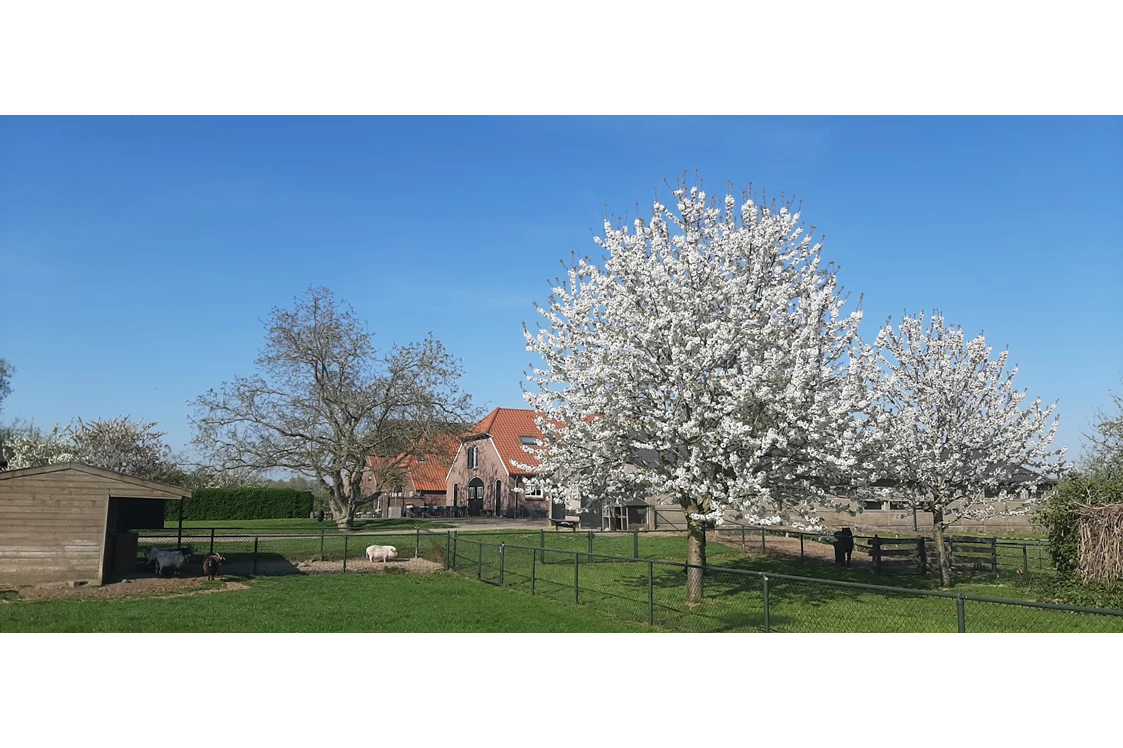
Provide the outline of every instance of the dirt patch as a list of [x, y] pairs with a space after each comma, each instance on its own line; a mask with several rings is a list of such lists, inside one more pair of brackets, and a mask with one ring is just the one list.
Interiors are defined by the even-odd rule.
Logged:
[[190, 578], [165, 578], [154, 577], [129, 580], [98, 586], [85, 585], [74, 587], [55, 585], [23, 588], [16, 590], [19, 598], [24, 600], [78, 598], [106, 598], [132, 596], [156, 596], [160, 597], [203, 594], [244, 589], [248, 589], [247, 585], [233, 581], [222, 582], [222, 586], [211, 586], [205, 589], [201, 589], [208, 580], [202, 577]]
[[[762, 550], [760, 534], [746, 534], [744, 549], [746, 553], [790, 560], [801, 560], [808, 563], [834, 563], [834, 550], [833, 546], [807, 539], [803, 541], [802, 557], [799, 537], [789, 538], [777, 536], [766, 536]], [[731, 548], [742, 549], [740, 537], [736, 535], [724, 536], [714, 534], [709, 539]], [[855, 550], [852, 556], [852, 568], [873, 569], [873, 564], [869, 557]]]
[[[365, 558], [348, 560], [346, 573], [403, 573], [415, 575], [436, 573], [445, 569], [443, 564], [421, 558], [395, 559], [384, 562], [371, 562]], [[295, 566], [299, 573], [308, 574], [337, 574], [343, 572], [343, 561], [328, 561], [312, 560], [296, 563]]]

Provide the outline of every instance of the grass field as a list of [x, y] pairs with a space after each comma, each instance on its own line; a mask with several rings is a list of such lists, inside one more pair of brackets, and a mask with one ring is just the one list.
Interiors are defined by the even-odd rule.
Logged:
[[[637, 622], [616, 620], [599, 611], [531, 597], [452, 574], [442, 573], [428, 576], [374, 575], [276, 577], [251, 580], [248, 589], [171, 597], [53, 600], [0, 603], [0, 632], [589, 632], [650, 630]], [[214, 588], [222, 585], [217, 582], [205, 585]]]
[[[405, 606], [406, 597], [378, 597], [399, 602], [390, 631], [489, 631], [644, 630], [650, 617], [657, 630], [748, 633], [765, 629], [763, 571], [773, 575], [769, 583], [768, 628], [778, 632], [954, 632], [958, 629], [957, 600], [921, 594], [938, 586], [931, 577], [877, 574], [858, 568], [840, 568], [828, 562], [771, 557], [714, 542], [708, 545], [708, 563], [731, 571], [711, 570], [706, 579], [706, 600], [698, 605], [685, 604], [685, 539], [680, 536], [609, 534], [594, 536], [592, 557], [586, 534], [545, 531], [427, 533], [406, 527], [392, 533], [300, 536], [299, 529], [257, 537], [257, 566], [253, 566], [253, 537], [216, 537], [214, 546], [228, 558], [224, 573], [299, 575], [248, 580], [251, 590], [168, 599], [9, 602], [0, 607], [0, 630], [199, 630], [210, 614], [225, 614], [227, 605], [242, 606], [227, 631], [358, 631], [374, 606], [366, 589], [410, 590], [420, 606]], [[967, 632], [1038, 632], [1123, 631], [1123, 618], [1031, 608], [968, 600], [964, 608]], [[297, 565], [303, 560], [341, 560], [345, 544], [349, 559], [360, 559], [367, 544], [396, 545], [402, 559], [417, 555], [443, 565], [448, 561], [458, 573], [411, 578], [392, 575], [303, 576]], [[975, 597], [1054, 601], [1038, 587], [983, 576], [961, 579], [952, 592]], [[467, 612], [471, 605], [513, 607], [496, 617], [486, 610]], [[875, 585], [873, 589], [831, 585], [830, 581]], [[505, 623], [507, 614], [520, 616], [518, 624]], [[628, 561], [637, 554], [656, 563]], [[558, 610], [571, 611], [556, 621], [552, 622]], [[521, 602], [492, 602], [513, 596]], [[207, 615], [186, 614], [197, 607]]]
[[[931, 578], [901, 576], [889, 577], [858, 570], [742, 554], [737, 550], [715, 544], [709, 548], [709, 562], [735, 571], [711, 570], [706, 579], [706, 601], [695, 606], [686, 605], [686, 577], [681, 566], [599, 558], [547, 549], [505, 547], [501, 564], [497, 546], [477, 544], [461, 535], [454, 564], [461, 573], [540, 597], [592, 607], [622, 618], [645, 622], [652, 620], [657, 627], [699, 632], [758, 631], [765, 629], [763, 582], [759, 574], [739, 574], [734, 571], [760, 572], [809, 578], [804, 580], [771, 579], [769, 585], [769, 629], [776, 632], [956, 632], [959, 628], [956, 599], [921, 594], [937, 585]], [[966, 600], [965, 625], [969, 632], [1123, 632], [1123, 618]], [[1034, 599], [1034, 589], [1012, 584], [967, 583], [959, 584], [953, 591], [961, 595], [1005, 599]], [[642, 549], [646, 558], [682, 559], [681, 538], [650, 538]], [[863, 589], [823, 583], [829, 580], [904, 589]]]

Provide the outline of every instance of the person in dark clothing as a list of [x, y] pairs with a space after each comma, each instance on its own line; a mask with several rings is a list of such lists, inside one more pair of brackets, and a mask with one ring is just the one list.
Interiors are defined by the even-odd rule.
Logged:
[[850, 566], [854, 544], [853, 533], [849, 527], [845, 527], [834, 533], [835, 539], [834, 545], [835, 553], [835, 564]]

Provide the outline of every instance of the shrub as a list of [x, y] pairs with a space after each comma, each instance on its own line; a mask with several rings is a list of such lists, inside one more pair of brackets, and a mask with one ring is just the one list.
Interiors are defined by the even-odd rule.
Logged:
[[1123, 470], [1102, 470], [1093, 472], [1073, 473], [1063, 480], [1055, 491], [1035, 513], [1034, 522], [1047, 531], [1050, 555], [1057, 572], [1065, 577], [1074, 577], [1079, 567], [1078, 551], [1079, 519], [1074, 510], [1081, 506], [1123, 503]]
[[[188, 520], [243, 520], [262, 519], [307, 518], [313, 507], [313, 497], [310, 492], [284, 488], [244, 487], [194, 489], [192, 497], [183, 501], [183, 519]], [[178, 520], [179, 507], [173, 502], [167, 502], [166, 518], [173, 521]]]

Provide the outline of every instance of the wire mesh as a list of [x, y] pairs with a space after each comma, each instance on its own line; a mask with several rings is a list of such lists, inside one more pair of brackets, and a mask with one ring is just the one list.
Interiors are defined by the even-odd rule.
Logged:
[[1123, 632], [1123, 616], [1100, 612], [1038, 607], [1030, 605], [969, 598], [965, 602], [965, 631], [975, 633], [1066, 633]]

